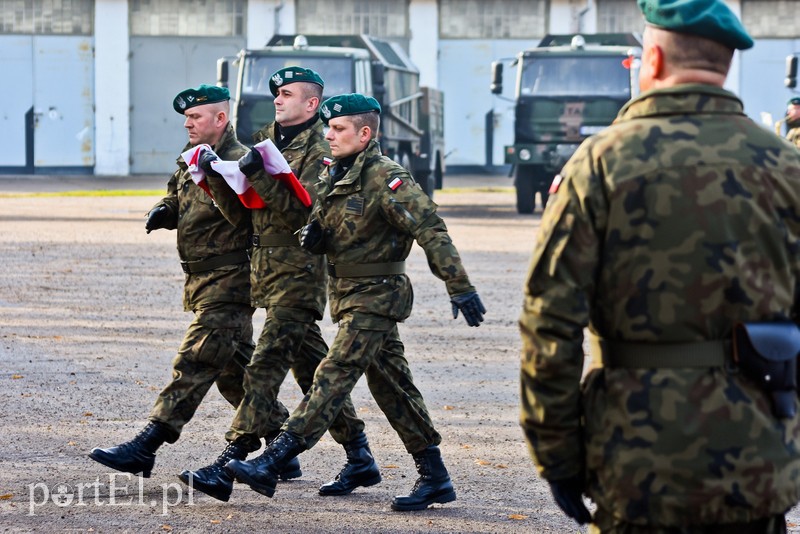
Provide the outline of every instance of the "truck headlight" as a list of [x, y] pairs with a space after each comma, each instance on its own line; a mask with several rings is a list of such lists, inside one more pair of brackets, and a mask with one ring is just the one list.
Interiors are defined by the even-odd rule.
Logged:
[[518, 155], [520, 160], [524, 161], [528, 161], [530, 160], [532, 155], [531, 154], [530, 150], [524, 148], [520, 150], [519, 151]]

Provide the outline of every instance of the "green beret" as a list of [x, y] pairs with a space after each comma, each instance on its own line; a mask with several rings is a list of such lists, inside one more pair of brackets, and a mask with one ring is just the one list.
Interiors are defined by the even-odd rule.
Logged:
[[729, 48], [742, 50], [751, 48], [755, 44], [737, 17], [722, 0], [638, 0], [638, 4], [648, 24], [667, 30], [703, 37], [725, 45]]
[[328, 99], [320, 106], [320, 115], [323, 122], [327, 125], [330, 119], [335, 117], [360, 114], [372, 112], [381, 113], [381, 108], [377, 100], [372, 97], [368, 97], [358, 93], [353, 93], [334, 96]]
[[800, 105], [800, 97], [793, 97], [789, 99], [787, 103], [787, 106], [792, 105]]
[[203, 84], [196, 88], [189, 88], [179, 93], [173, 100], [173, 106], [176, 112], [183, 115], [186, 110], [196, 106], [230, 100], [230, 94], [228, 88]]
[[287, 85], [296, 82], [303, 82], [314, 83], [324, 88], [324, 82], [318, 73], [310, 69], [297, 66], [290, 66], [276, 71], [271, 77], [269, 83], [269, 87], [273, 96], [277, 96], [279, 87]]

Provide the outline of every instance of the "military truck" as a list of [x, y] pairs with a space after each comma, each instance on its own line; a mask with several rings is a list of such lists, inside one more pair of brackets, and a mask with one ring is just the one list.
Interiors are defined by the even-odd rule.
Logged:
[[[626, 101], [638, 93], [638, 70], [641, 54], [641, 40], [636, 34], [546, 35], [537, 47], [519, 52], [510, 65], [516, 68], [516, 82], [514, 118], [514, 144], [505, 147], [505, 163], [510, 164], [516, 190], [517, 212], [525, 214], [534, 213], [535, 195], [539, 192], [542, 209], [546, 205], [551, 181], [584, 139], [608, 126]], [[491, 93], [501, 95], [503, 86], [503, 61], [494, 61], [492, 65]]]
[[[269, 89], [269, 77], [276, 71], [287, 66], [296, 65], [316, 70], [325, 81], [324, 99], [339, 94], [357, 92], [376, 98], [382, 106], [381, 125], [378, 135], [382, 151], [407, 169], [427, 193], [432, 196], [435, 188], [440, 187], [445, 170], [443, 128], [443, 93], [435, 89], [420, 87], [418, 70], [398, 43], [366, 35], [274, 35], [263, 49], [242, 49], [233, 61], [238, 70], [234, 94], [235, 101], [232, 117], [239, 139], [247, 143], [255, 132], [274, 119], [273, 97]], [[218, 62], [218, 84], [227, 87], [231, 58], [221, 58]]]

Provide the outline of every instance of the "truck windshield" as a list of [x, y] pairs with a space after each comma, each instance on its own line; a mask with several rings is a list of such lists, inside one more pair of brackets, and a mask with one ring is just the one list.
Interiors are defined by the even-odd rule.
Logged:
[[245, 59], [242, 87], [242, 93], [271, 95], [269, 88], [269, 77], [278, 70], [288, 66], [299, 66], [312, 69], [318, 73], [325, 82], [325, 95], [335, 95], [353, 92], [353, 61], [349, 58], [301, 57], [258, 56], [253, 56]]
[[619, 56], [604, 57], [600, 56], [551, 56], [547, 57], [525, 57], [523, 61], [519, 92], [519, 96], [597, 96], [630, 97], [630, 70], [623, 66], [622, 62], [625, 57]]

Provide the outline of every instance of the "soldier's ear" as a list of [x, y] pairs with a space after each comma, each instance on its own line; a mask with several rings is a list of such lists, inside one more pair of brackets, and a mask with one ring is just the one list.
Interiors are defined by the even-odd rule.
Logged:
[[368, 126], [362, 126], [359, 132], [359, 141], [362, 143], [367, 143], [371, 139], [372, 135], [372, 129]]

